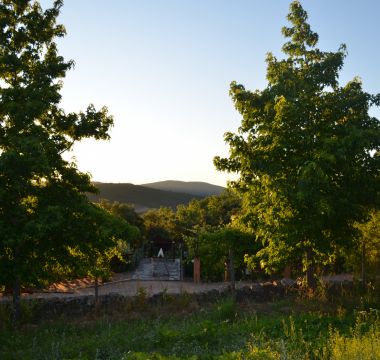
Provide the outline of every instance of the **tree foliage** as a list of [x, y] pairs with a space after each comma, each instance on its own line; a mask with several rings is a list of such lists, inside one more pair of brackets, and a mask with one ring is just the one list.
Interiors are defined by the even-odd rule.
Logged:
[[196, 230], [197, 229], [206, 229], [219, 228], [231, 222], [231, 218], [238, 214], [241, 208], [241, 197], [232, 190], [227, 190], [219, 195], [210, 196], [201, 200], [193, 200], [187, 205], [178, 205], [176, 213], [179, 222], [186, 233], [186, 229]]
[[353, 269], [355, 274], [365, 279], [372, 280], [380, 275], [380, 210], [376, 210], [371, 212], [368, 220], [364, 222], [356, 224], [358, 230], [358, 234], [355, 240], [355, 246], [346, 253], [348, 262]]
[[244, 195], [245, 216], [240, 219], [255, 232], [257, 240], [264, 244], [264, 248], [257, 254], [267, 270], [271, 271], [293, 261], [298, 261], [301, 257], [305, 259], [305, 268], [327, 261], [338, 246], [349, 246], [354, 231], [353, 224], [365, 218], [369, 208], [377, 207], [379, 198], [379, 161], [380, 131], [379, 120], [369, 115], [369, 108], [380, 104], [380, 96], [365, 92], [358, 77], [341, 87], [338, 77], [346, 55], [346, 46], [342, 44], [337, 52], [322, 51], [317, 48], [318, 34], [312, 31], [307, 21], [307, 14], [298, 1], [292, 1], [288, 18], [292, 26], [282, 28], [283, 35], [289, 39], [283, 46], [284, 58], [279, 60], [270, 52], [266, 58], [268, 86], [262, 90], [250, 91], [235, 82], [231, 83], [230, 94], [236, 108], [243, 117], [237, 133], [225, 133], [225, 140], [230, 149], [230, 156], [226, 158], [215, 157], [214, 162], [219, 170], [236, 172], [241, 176], [234, 184]]
[[211, 196], [201, 200], [193, 200], [187, 205], [182, 205], [178, 206], [176, 214], [177, 220], [188, 254], [188, 261], [196, 257], [200, 257], [201, 263], [201, 275], [203, 279], [212, 280], [221, 280], [227, 268], [227, 265], [232, 249], [234, 254], [234, 266], [235, 270], [245, 268], [244, 259], [247, 254], [252, 254], [258, 250], [253, 242], [252, 235], [248, 230], [236, 227], [235, 220], [241, 210], [241, 198], [237, 193], [230, 189], [217, 196]]
[[134, 206], [130, 204], [116, 202], [112, 202], [103, 199], [99, 202], [99, 206], [115, 216], [126, 221], [130, 225], [134, 227], [134, 231], [131, 232], [129, 238], [129, 245], [132, 249], [136, 249], [142, 246], [144, 241], [143, 236], [145, 232], [144, 221], [142, 217], [136, 212]]
[[88, 202], [85, 192], [95, 192], [96, 188], [91, 184], [89, 175], [78, 171], [75, 163], [61, 158], [64, 152], [71, 149], [74, 143], [85, 138], [108, 139], [113, 120], [105, 107], [97, 111], [92, 104], [84, 112], [67, 113], [60, 107], [62, 80], [74, 61], [66, 61], [58, 53], [56, 39], [65, 35], [65, 28], [56, 22], [63, 2], [56, 0], [51, 9], [43, 10], [37, 0], [2, 0], [0, 4], [0, 283], [14, 288], [17, 294], [21, 285], [37, 285], [46, 280], [51, 280], [52, 269], [75, 268], [77, 254], [104, 249], [112, 235], [119, 232], [118, 227], [103, 210]]
[[147, 240], [153, 243], [157, 241], [159, 242], [162, 240], [169, 242], [178, 242], [181, 237], [177, 224], [175, 213], [171, 208], [166, 207], [162, 207], [158, 209], [151, 209], [146, 212], [143, 216], [146, 233]]
[[189, 236], [185, 237], [186, 244], [189, 251], [189, 255], [191, 259], [198, 255], [201, 260], [201, 275], [202, 279], [210, 281], [219, 281], [223, 279], [223, 276], [227, 271], [230, 251], [233, 250], [234, 254], [234, 269], [240, 273], [246, 268], [245, 261], [245, 257], [254, 253], [260, 249], [254, 243], [252, 234], [247, 231], [231, 226], [225, 226], [220, 228], [207, 230], [203, 229], [199, 231], [196, 238]]

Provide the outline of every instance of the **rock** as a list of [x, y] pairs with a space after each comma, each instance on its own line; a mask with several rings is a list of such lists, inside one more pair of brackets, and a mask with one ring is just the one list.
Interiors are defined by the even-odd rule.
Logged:
[[286, 287], [291, 287], [296, 285], [298, 283], [294, 280], [289, 278], [284, 278], [280, 280], [281, 285], [285, 286]]

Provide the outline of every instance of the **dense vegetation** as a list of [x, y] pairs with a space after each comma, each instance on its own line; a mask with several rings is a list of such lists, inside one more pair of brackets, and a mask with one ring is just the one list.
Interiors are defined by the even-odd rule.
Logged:
[[86, 138], [108, 139], [113, 120], [106, 107], [98, 110], [91, 104], [84, 112], [66, 113], [60, 106], [62, 81], [67, 71], [73, 67], [73, 61], [67, 61], [58, 54], [56, 39], [65, 36], [65, 28], [56, 22], [63, 4], [61, 0], [54, 1], [53, 7], [44, 11], [38, 2], [23, 0], [5, 0], [0, 2], [0, 206], [0, 285], [12, 290], [14, 322], [18, 320], [20, 309], [20, 291], [23, 286], [39, 286], [62, 276], [84, 273], [88, 273], [96, 277], [103, 272], [111, 253], [115, 253], [117, 240], [127, 240], [133, 229], [128, 223], [88, 201], [85, 192], [96, 192], [89, 175], [79, 171], [74, 162], [65, 160], [61, 154], [71, 149], [76, 142]]
[[[181, 299], [171, 299], [169, 295], [164, 306], [146, 308], [143, 302], [136, 303], [136, 309], [122, 310], [114, 317], [58, 321], [27, 326], [15, 332], [0, 330], [0, 355], [1, 359], [125, 359], [260, 359], [264, 360], [299, 359], [369, 360], [380, 358], [380, 319], [378, 311], [372, 310], [354, 311], [330, 304], [296, 299], [267, 304], [237, 304], [231, 299], [226, 299], [214, 304], [200, 308], [186, 295]], [[195, 312], [188, 311], [196, 308]]]
[[[20, 295], [22, 287], [42, 287], [58, 279], [80, 276], [103, 277], [109, 275], [111, 261], [132, 262], [128, 256], [152, 256], [155, 244], [170, 244], [174, 256], [181, 257], [190, 268], [194, 258], [201, 258], [202, 279], [212, 281], [225, 279], [231, 281], [248, 276], [262, 278], [268, 274], [280, 275], [285, 266], [292, 265], [294, 277], [304, 275], [312, 297], [317, 295], [317, 277], [328, 271], [350, 271], [359, 277], [362, 285], [359, 311], [332, 304], [317, 306], [310, 302], [302, 309], [296, 308], [297, 298], [288, 303], [236, 305], [233, 299], [202, 309], [185, 296], [177, 301], [167, 297], [167, 308], [149, 308], [143, 300], [133, 309], [119, 309], [118, 318], [82, 319], [78, 321], [28, 324], [12, 330], [6, 325], [0, 330], [0, 359], [74, 358], [155, 359], [199, 358], [242, 359], [351, 359], [380, 357], [380, 322], [378, 312], [365, 306], [365, 296], [379, 289], [380, 239], [379, 197], [380, 191], [380, 122], [368, 114], [370, 106], [380, 106], [380, 96], [366, 93], [356, 78], [344, 86], [339, 85], [338, 75], [346, 55], [345, 45], [336, 52], [324, 52], [316, 48], [319, 36], [310, 30], [306, 13], [298, 1], [292, 1], [288, 18], [292, 26], [283, 28], [283, 34], [290, 39], [283, 48], [286, 58], [280, 60], [268, 54], [267, 89], [252, 92], [233, 82], [230, 92], [236, 108], [244, 118], [236, 134], [225, 134], [231, 156], [215, 159], [216, 168], [239, 173], [239, 179], [223, 193], [205, 198], [139, 187], [149, 199], [142, 199], [142, 193], [135, 192], [135, 199], [125, 197], [126, 184], [111, 187], [100, 183], [100, 197], [88, 174], [79, 171], [74, 163], [61, 156], [84, 138], [108, 139], [113, 120], [105, 107], [97, 111], [91, 104], [84, 112], [67, 114], [60, 106], [62, 80], [74, 64], [58, 55], [56, 39], [65, 35], [64, 27], [56, 23], [63, 1], [55, 0], [51, 9], [43, 10], [36, 0], [2, 0], [0, 7], [0, 287], [13, 293], [13, 325], [18, 325], [20, 310]], [[166, 199], [165, 207], [151, 209], [140, 216], [131, 205], [112, 201], [128, 202], [151, 207], [162, 205], [162, 194]], [[89, 202], [88, 195], [92, 200], [107, 197], [110, 201]]]
[[230, 156], [226, 158], [215, 157], [214, 163], [219, 170], [237, 172], [240, 177], [233, 185], [244, 195], [244, 209], [240, 219], [242, 224], [254, 232], [256, 240], [263, 244], [263, 248], [249, 260], [254, 267], [260, 264], [268, 273], [292, 263], [302, 262], [308, 286], [316, 287], [315, 275], [317, 268], [333, 262], [339, 252], [353, 247], [356, 233], [355, 223], [366, 221], [371, 211], [379, 208], [380, 180], [380, 120], [369, 114], [369, 108], [380, 106], [380, 95], [365, 93], [360, 78], [355, 78], [342, 87], [338, 78], [347, 54], [346, 45], [341, 45], [337, 52], [323, 51], [317, 48], [318, 34], [312, 31], [307, 21], [307, 14], [298, 1], [292, 1], [288, 17], [291, 27], [283, 27], [282, 32], [288, 40], [282, 47], [285, 57], [279, 60], [270, 52], [267, 57], [267, 87], [262, 90], [250, 91], [235, 82], [231, 84], [230, 93], [235, 106], [242, 117], [241, 125], [236, 133], [225, 133], [225, 140], [230, 149]]
[[207, 196], [216, 195], [220, 195], [226, 188], [219, 186], [203, 182], [193, 182], [195, 181], [188, 182], [169, 180], [165, 180], [167, 181], [162, 181], [153, 183], [143, 184], [143, 186], [161, 190], [184, 193], [206, 197]]
[[93, 184], [99, 189], [99, 194], [88, 194], [88, 196], [91, 201], [98, 202], [102, 199], [106, 199], [113, 202], [116, 202], [133, 204], [137, 212], [143, 212], [152, 208], [167, 207], [174, 208], [180, 204], [187, 204], [193, 199], [201, 199], [203, 196], [181, 192], [176, 192], [157, 189], [146, 186], [128, 184], [97, 183]]

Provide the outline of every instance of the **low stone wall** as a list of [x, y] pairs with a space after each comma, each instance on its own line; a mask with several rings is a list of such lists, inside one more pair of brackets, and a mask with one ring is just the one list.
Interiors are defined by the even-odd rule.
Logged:
[[[134, 296], [123, 296], [117, 293], [111, 293], [99, 296], [99, 302], [97, 307], [102, 313], [109, 314], [119, 311], [143, 311], [150, 306], [160, 306], [172, 303], [181, 304], [185, 307], [187, 303], [195, 303], [201, 306], [209, 303], [213, 303], [228, 297], [234, 296], [237, 302], [251, 301], [254, 302], [271, 302], [289, 295], [300, 292], [296, 284], [289, 286], [279, 283], [273, 283], [269, 282], [255, 284], [238, 288], [233, 293], [228, 289], [224, 289], [220, 291], [214, 289], [207, 292], [199, 293], [194, 293], [170, 294], [165, 291], [151, 296], [143, 289]], [[67, 317], [77, 317], [95, 312], [95, 298], [93, 295], [83, 296], [74, 296], [68, 297], [22, 299], [22, 306], [27, 313], [30, 320], [45, 319], [49, 319], [62, 316]], [[344, 291], [351, 290], [352, 284], [340, 284], [328, 287], [326, 291], [330, 295], [339, 295]], [[10, 302], [3, 302], [0, 306], [7, 311], [11, 306]]]
[[[191, 293], [171, 294], [164, 292], [150, 296], [143, 290], [134, 296], [125, 296], [115, 293], [111, 293], [99, 296], [98, 308], [101, 312], [110, 314], [117, 311], [143, 308], [149, 306], [165, 305], [167, 303], [179, 302], [184, 300], [195, 302], [200, 305], [216, 302], [224, 298], [230, 297], [233, 293], [227, 289], [222, 290], [224, 291], [212, 290], [207, 292], [190, 294]], [[23, 299], [22, 304], [23, 309], [30, 315], [29, 318], [36, 319], [48, 319], [61, 316], [70, 317], [76, 317], [88, 314], [95, 310], [95, 298], [92, 294], [87, 296], [77, 296], [67, 297]], [[259, 302], [270, 301], [283, 297], [286, 293], [286, 288], [280, 285], [269, 284], [257, 284], [240, 288], [235, 290], [234, 295], [237, 301], [242, 301], [246, 300]], [[0, 306], [4, 308], [10, 308], [10, 302], [3, 302]], [[182, 301], [184, 305], [186, 301]]]

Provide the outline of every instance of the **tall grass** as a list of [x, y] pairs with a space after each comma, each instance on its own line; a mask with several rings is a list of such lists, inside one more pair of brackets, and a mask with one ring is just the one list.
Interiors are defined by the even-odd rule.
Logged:
[[[334, 314], [321, 311], [286, 314], [272, 310], [267, 314], [260, 314], [260, 308], [253, 304], [248, 308], [236, 303], [233, 299], [227, 299], [205, 308], [198, 308], [196, 312], [186, 314], [181, 311], [175, 311], [175, 307], [187, 306], [187, 301], [177, 303], [168, 296], [170, 314], [162, 306], [155, 317], [143, 316], [139, 318], [110, 318], [84, 319], [75, 322], [57, 321], [26, 326], [16, 331], [6, 329], [0, 330], [0, 359], [108, 359], [141, 360], [213, 359], [226, 360], [232, 359], [275, 360], [305, 360], [310, 359], [333, 360], [380, 359], [380, 318], [377, 310], [355, 312], [336, 310]], [[148, 311], [145, 303], [140, 309], [143, 314]], [[145, 294], [141, 293], [141, 298], [145, 300]]]
[[331, 360], [376, 360], [380, 359], [380, 319], [378, 310], [371, 309], [370, 311], [362, 311], [357, 314], [356, 323], [349, 336], [345, 336], [336, 331], [330, 336], [331, 354]]

